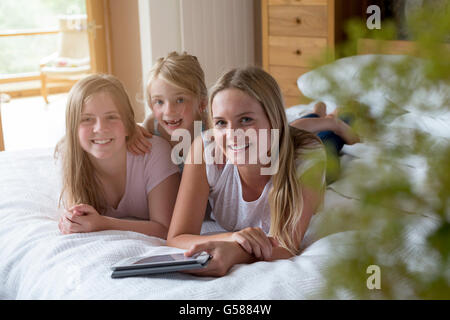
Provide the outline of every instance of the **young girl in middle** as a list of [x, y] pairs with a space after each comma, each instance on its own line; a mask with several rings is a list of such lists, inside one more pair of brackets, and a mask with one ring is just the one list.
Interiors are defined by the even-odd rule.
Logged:
[[[322, 202], [325, 184], [326, 155], [322, 144], [314, 134], [288, 126], [279, 86], [269, 74], [258, 68], [250, 67], [243, 69], [234, 69], [222, 76], [212, 89], [209, 99], [209, 120], [214, 132], [212, 141], [204, 134], [193, 142], [188, 155], [168, 235], [167, 245], [186, 249], [189, 256], [201, 251], [207, 251], [213, 257], [206, 268], [187, 272], [199, 275], [212, 276], [223, 276], [235, 264], [253, 262], [259, 260], [272, 260], [289, 258], [299, 253], [301, 241], [312, 217]], [[251, 145], [259, 145], [260, 134], [240, 144], [235, 141], [230, 132], [238, 129], [245, 131], [252, 129], [262, 133], [272, 129], [279, 130], [279, 140], [271, 142], [263, 152], [269, 155], [273, 145], [278, 145], [278, 171], [270, 175], [263, 175], [261, 169], [268, 166], [259, 159], [257, 163], [247, 163], [237, 160], [248, 159]], [[211, 235], [199, 235], [208, 201], [212, 208], [212, 218], [228, 232]], [[207, 150], [216, 150], [216, 159], [225, 158], [225, 164], [205, 162]], [[201, 162], [196, 164], [196, 152], [204, 156]]]
[[[148, 140], [144, 137], [148, 137], [148, 133], [162, 137], [170, 143], [172, 147], [179, 143], [179, 141], [172, 141], [171, 136], [176, 129], [185, 129], [190, 133], [191, 141], [189, 141], [189, 146], [194, 138], [194, 121], [201, 121], [202, 126], [202, 130], [206, 129], [207, 95], [207, 91], [204, 73], [196, 57], [185, 52], [180, 54], [176, 52], [171, 52], [166, 57], [158, 59], [150, 71], [147, 87], [148, 103], [153, 113], [145, 119], [143, 124], [144, 128], [138, 126], [136, 137], [129, 145], [129, 150], [136, 154], [142, 154], [149, 151]], [[180, 169], [182, 172], [185, 155], [180, 154], [178, 160]]]

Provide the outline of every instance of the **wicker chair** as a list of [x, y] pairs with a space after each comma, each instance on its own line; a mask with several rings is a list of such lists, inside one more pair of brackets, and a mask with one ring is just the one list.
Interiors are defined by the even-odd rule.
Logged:
[[63, 16], [59, 17], [59, 28], [58, 51], [47, 57], [43, 58], [40, 62], [41, 94], [47, 104], [48, 102], [48, 95], [47, 84], [50, 82], [67, 82], [74, 83], [91, 72], [91, 68], [89, 52], [89, 46], [86, 15], [72, 15], [70, 16]]

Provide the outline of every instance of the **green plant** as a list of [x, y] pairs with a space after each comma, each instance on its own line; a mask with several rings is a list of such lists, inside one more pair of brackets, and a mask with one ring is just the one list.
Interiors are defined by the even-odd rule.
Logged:
[[[406, 88], [405, 81], [417, 67], [415, 59], [405, 59], [391, 66], [398, 76], [399, 81], [390, 83], [392, 92], [396, 93], [399, 103], [390, 105], [380, 114], [374, 115], [364, 106], [354, 103], [352, 96], [333, 79], [329, 79], [332, 85], [329, 91], [338, 92], [344, 111], [357, 113], [357, 120], [354, 125], [355, 130], [365, 137], [365, 141], [376, 147], [372, 160], [355, 165], [346, 178], [353, 186], [359, 200], [352, 207], [334, 208], [319, 230], [320, 235], [345, 230], [354, 230], [352, 244], [344, 255], [330, 256], [329, 266], [325, 272], [327, 282], [325, 298], [385, 299], [450, 299], [450, 143], [448, 139], [438, 140], [418, 128], [407, 130], [389, 127], [388, 120], [405, 112], [402, 107], [410, 102], [412, 92]], [[444, 2], [440, 7], [425, 7], [413, 15], [409, 21], [409, 28], [414, 39], [418, 44], [417, 53], [424, 59], [426, 80], [423, 85], [429, 87], [450, 85], [450, 50], [442, 44], [450, 38], [450, 3]], [[367, 30], [365, 24], [354, 20], [348, 27], [349, 41], [337, 49], [336, 58], [355, 54], [357, 39], [367, 37], [383, 40], [393, 39], [396, 34], [395, 23], [385, 21], [381, 30]], [[376, 59], [362, 71], [362, 86], [369, 91], [375, 85], [372, 80], [384, 66]], [[366, 282], [369, 276], [366, 268], [371, 265], [379, 266], [381, 271], [381, 290], [369, 290]], [[450, 102], [447, 98], [438, 108], [425, 103], [420, 106], [420, 112], [450, 112]], [[422, 172], [420, 184], [407, 166], [401, 164], [408, 160], [415, 160]], [[329, 59], [323, 59], [317, 66], [331, 62], [330, 55], [323, 55]], [[382, 139], [389, 135], [389, 141]]]

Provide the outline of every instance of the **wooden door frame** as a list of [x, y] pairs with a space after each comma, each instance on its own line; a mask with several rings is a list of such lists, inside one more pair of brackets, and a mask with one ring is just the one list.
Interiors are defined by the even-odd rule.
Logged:
[[3, 132], [2, 125], [1, 108], [1, 100], [0, 103], [0, 151], [4, 151], [5, 149], [4, 145]]

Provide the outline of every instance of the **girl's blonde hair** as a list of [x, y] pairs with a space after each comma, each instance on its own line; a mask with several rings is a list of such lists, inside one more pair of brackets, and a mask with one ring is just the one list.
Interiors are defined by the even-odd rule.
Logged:
[[150, 70], [149, 77], [147, 84], [147, 100], [150, 107], [151, 103], [150, 88], [152, 82], [158, 77], [175, 86], [188, 91], [200, 100], [206, 100], [208, 93], [205, 82], [205, 77], [204, 72], [200, 65], [199, 61], [196, 57], [185, 52], [180, 54], [176, 52], [172, 52], [163, 58], [159, 58]]
[[136, 131], [135, 115], [126, 91], [121, 82], [115, 76], [104, 74], [93, 74], [77, 82], [72, 88], [69, 93], [66, 108], [66, 131], [65, 135], [57, 145], [55, 151], [55, 156], [61, 156], [63, 173], [63, 177], [62, 190], [59, 201], [59, 205], [63, 204], [66, 209], [76, 204], [84, 203], [93, 206], [99, 213], [103, 213], [106, 208], [106, 202], [103, 188], [97, 177], [95, 170], [86, 152], [81, 147], [78, 134], [78, 130], [81, 119], [81, 114], [86, 101], [96, 94], [102, 92], [107, 92], [115, 102], [126, 130], [127, 134], [127, 140], [133, 139]]
[[315, 135], [289, 126], [286, 116], [280, 89], [273, 77], [258, 67], [248, 67], [239, 69], [234, 69], [224, 74], [211, 89], [209, 100], [209, 121], [212, 128], [212, 103], [215, 96], [220, 91], [231, 88], [239, 89], [257, 100], [262, 107], [270, 123], [271, 129], [279, 129], [279, 170], [272, 178], [273, 187], [269, 194], [269, 200], [271, 221], [270, 226], [270, 234], [277, 239], [281, 246], [287, 249], [294, 254], [298, 254], [299, 243], [296, 243], [296, 228], [301, 216], [303, 205], [301, 185], [297, 177], [295, 161], [300, 155], [302, 149], [317, 146], [321, 143]]

